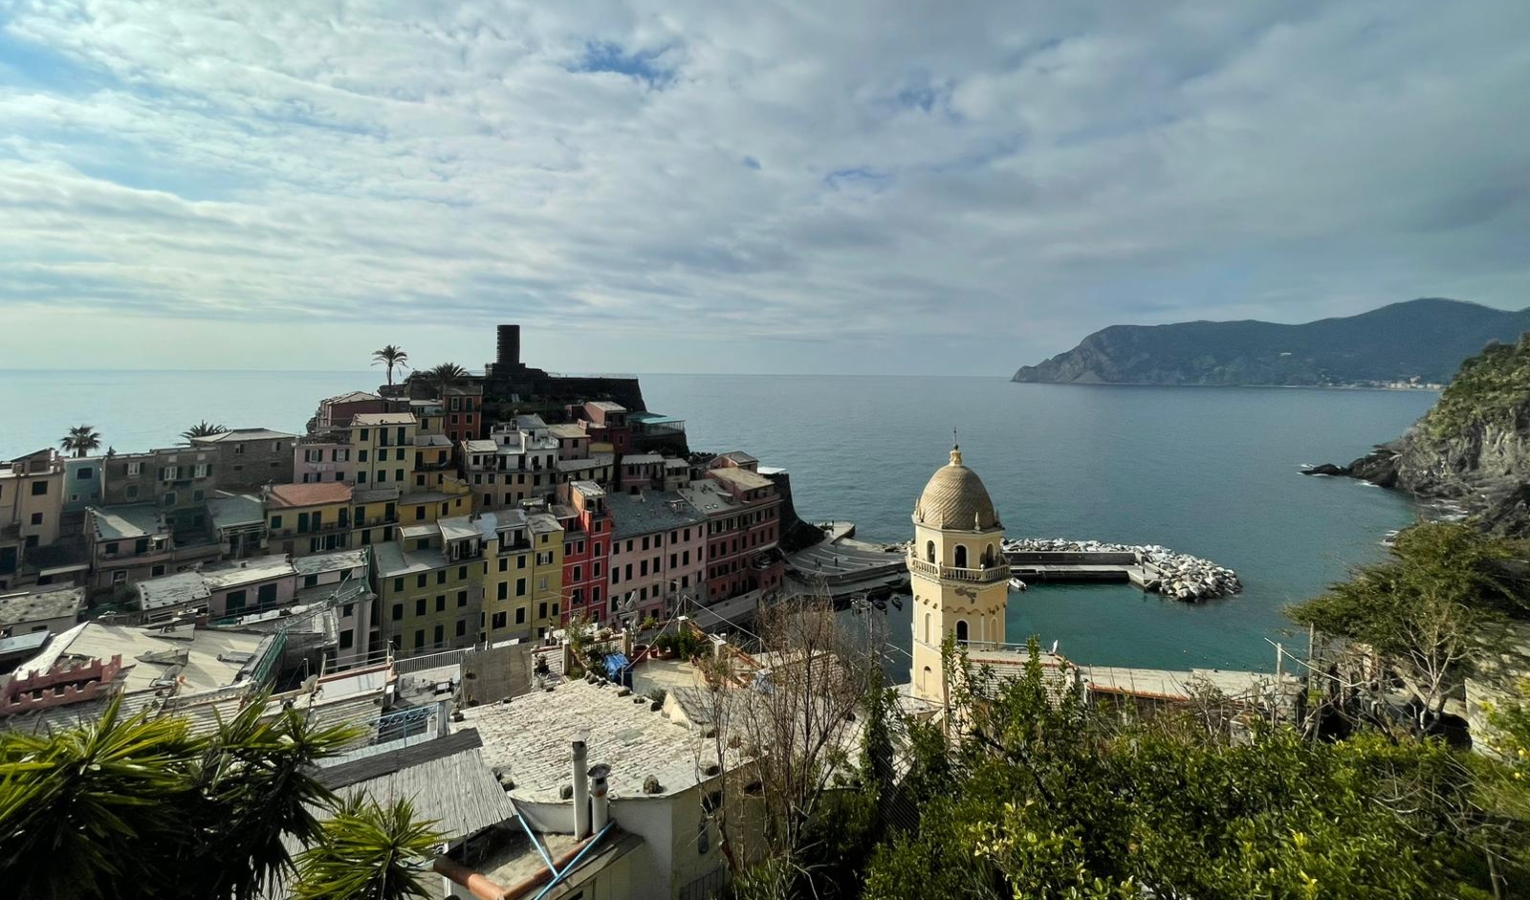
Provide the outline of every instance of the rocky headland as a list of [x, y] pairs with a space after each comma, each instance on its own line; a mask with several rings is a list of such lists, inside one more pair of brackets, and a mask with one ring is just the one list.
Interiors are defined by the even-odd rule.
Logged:
[[1017, 371], [1011, 381], [1036, 383], [1228, 386], [1426, 387], [1447, 382], [1461, 360], [1492, 340], [1513, 341], [1530, 327], [1530, 311], [1506, 311], [1455, 300], [1432, 298], [1393, 304], [1358, 315], [1289, 325], [1259, 321], [1189, 322], [1151, 326], [1115, 325], [1091, 334], [1074, 349]]
[[1460, 507], [1472, 521], [1489, 532], [1512, 537], [1530, 537], [1530, 336], [1529, 332], [1513, 344], [1491, 344], [1479, 354], [1467, 359], [1435, 405], [1399, 439], [1375, 447], [1371, 452], [1346, 465], [1325, 464], [1304, 470], [1305, 474], [1353, 477], [1387, 488], [1404, 491], [1422, 499], [1448, 501]]

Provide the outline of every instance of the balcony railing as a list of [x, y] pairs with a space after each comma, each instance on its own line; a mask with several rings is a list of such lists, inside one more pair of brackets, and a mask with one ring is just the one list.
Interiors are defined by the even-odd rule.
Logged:
[[938, 579], [971, 583], [986, 584], [1008, 580], [1010, 576], [1010, 567], [1004, 563], [980, 568], [961, 568], [930, 563], [910, 554], [907, 558], [909, 570], [914, 573]]

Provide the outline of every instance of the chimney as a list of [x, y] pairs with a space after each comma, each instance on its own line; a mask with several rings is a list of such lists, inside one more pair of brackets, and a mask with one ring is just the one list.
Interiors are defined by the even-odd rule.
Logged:
[[581, 840], [590, 834], [590, 812], [589, 783], [587, 779], [587, 745], [583, 740], [579, 740], [572, 743], [572, 760], [573, 788], [572, 797], [574, 809], [574, 839]]
[[608, 790], [608, 783], [607, 779], [610, 771], [610, 766], [606, 764], [597, 764], [588, 770], [591, 786], [591, 825], [593, 833], [598, 833], [607, 825], [609, 814], [607, 794]]

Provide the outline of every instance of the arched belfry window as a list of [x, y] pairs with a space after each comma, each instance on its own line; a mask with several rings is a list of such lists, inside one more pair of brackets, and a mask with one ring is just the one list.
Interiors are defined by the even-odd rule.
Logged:
[[968, 624], [966, 620], [962, 619], [956, 622], [956, 638], [959, 643], [967, 643], [969, 638]]
[[928, 541], [926, 548], [926, 561], [932, 564], [936, 562], [936, 553], [934, 541]]
[[985, 566], [991, 566], [995, 564], [996, 558], [995, 548], [994, 544], [989, 543], [984, 551], [983, 562]]
[[920, 675], [919, 686], [922, 690], [927, 687], [932, 671], [930, 666], [925, 666]]
[[954, 566], [958, 568], [968, 568], [968, 560], [967, 549], [964, 545], [958, 544], [955, 548]]
[[930, 640], [931, 622], [931, 613], [926, 612], [924, 618], [924, 630], [923, 639], [924, 643], [929, 644]]

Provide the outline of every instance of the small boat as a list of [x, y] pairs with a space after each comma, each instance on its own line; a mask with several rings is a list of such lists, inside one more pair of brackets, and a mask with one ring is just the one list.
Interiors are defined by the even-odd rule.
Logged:
[[1380, 544], [1385, 547], [1391, 547], [1395, 545], [1396, 539], [1400, 532], [1397, 530], [1387, 531]]
[[894, 608], [901, 611], [904, 608], [903, 603], [900, 597], [894, 594], [891, 598], [891, 602]]
[[1026, 591], [1028, 586], [1019, 577], [1012, 577], [1009, 581], [1009, 588], [1013, 591], [1023, 592]]
[[884, 597], [878, 596], [880, 597], [873, 598], [871, 602], [874, 607], [880, 611], [885, 611], [887, 607], [887, 599]]

